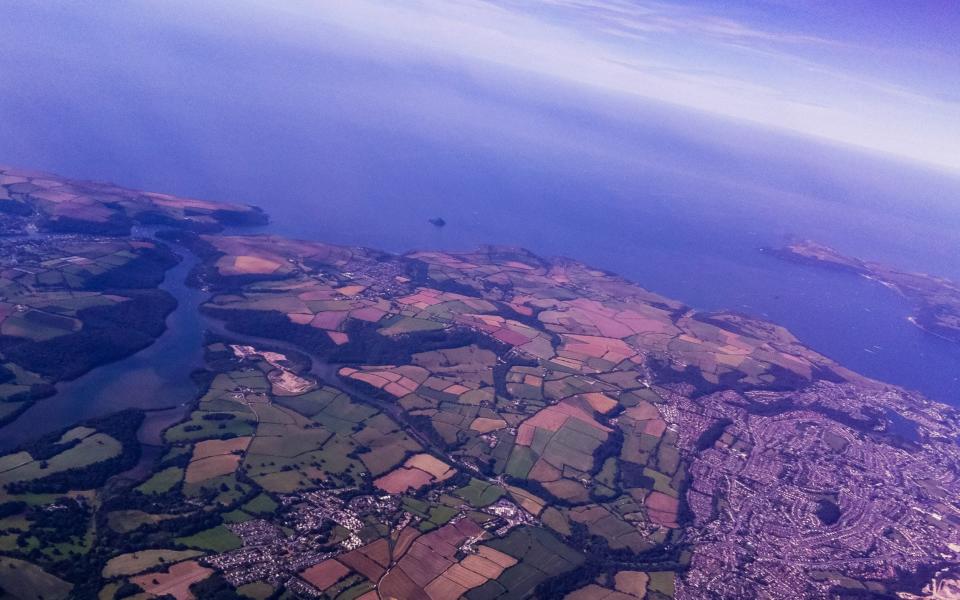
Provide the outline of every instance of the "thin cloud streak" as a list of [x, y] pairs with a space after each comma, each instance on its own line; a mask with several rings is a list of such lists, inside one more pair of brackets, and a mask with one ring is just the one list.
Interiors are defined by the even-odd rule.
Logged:
[[710, 14], [688, 6], [642, 1], [549, 0], [535, 4], [513, 0], [409, 0], [405, 1], [353, 0], [342, 3], [301, 3], [299, 7], [302, 14], [394, 46], [398, 52], [387, 59], [419, 63], [446, 63], [468, 71], [473, 61], [506, 67], [505, 75], [524, 71], [612, 93], [649, 99], [851, 145], [960, 171], [960, 105], [937, 93], [930, 94], [894, 81], [880, 80], [848, 68], [818, 60], [816, 55], [844, 49], [869, 52], [848, 42], [800, 32], [784, 32]]
[[848, 42], [811, 35], [796, 34], [759, 29], [736, 20], [708, 14], [701, 14], [676, 5], [659, 2], [636, 2], [580, 0], [541, 0], [546, 4], [577, 11], [583, 17], [606, 21], [611, 28], [619, 28], [621, 32], [688, 34], [707, 36], [722, 40], [757, 40], [779, 44], [821, 45], [827, 47], [850, 47]]

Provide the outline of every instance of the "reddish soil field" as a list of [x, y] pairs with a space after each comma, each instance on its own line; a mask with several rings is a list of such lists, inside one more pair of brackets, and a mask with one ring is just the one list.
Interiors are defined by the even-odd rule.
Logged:
[[333, 299], [336, 295], [333, 290], [327, 289], [320, 289], [318, 290], [313, 290], [301, 293], [297, 295], [298, 298], [305, 301], [326, 300]]
[[431, 600], [424, 590], [411, 579], [401, 567], [395, 567], [384, 578], [379, 588], [381, 598], [394, 598], [408, 600]]
[[480, 546], [478, 549], [478, 554], [467, 556], [462, 562], [463, 566], [489, 579], [494, 579], [499, 577], [505, 569], [510, 567], [518, 563], [516, 559], [506, 554], [486, 546]]
[[332, 331], [328, 331], [327, 333], [331, 340], [337, 345], [341, 345], [345, 344], [349, 342], [349, 338], [348, 334], [341, 332]]
[[624, 413], [624, 415], [636, 420], [647, 420], [660, 417], [659, 410], [651, 403], [643, 401], [633, 407], [628, 408]]
[[368, 557], [382, 566], [387, 566], [390, 562], [390, 550], [389, 545], [386, 539], [380, 539], [359, 549]]
[[338, 329], [343, 321], [349, 313], [345, 311], [327, 311], [316, 314], [310, 323], [311, 326], [316, 328], [328, 330], [334, 330]]
[[230, 454], [209, 457], [194, 461], [188, 465], [184, 479], [185, 483], [194, 483], [208, 480], [213, 478], [232, 473], [236, 470], [241, 460], [241, 456]]
[[620, 362], [625, 359], [633, 356], [637, 353], [620, 339], [593, 336], [573, 335], [562, 335], [565, 342], [563, 349], [567, 351], [616, 362]]
[[543, 482], [558, 480], [562, 475], [561, 471], [547, 462], [547, 461], [541, 458], [535, 464], [528, 474], [526, 478]]
[[602, 393], [596, 392], [592, 392], [581, 395], [587, 401], [593, 410], [605, 414], [617, 406], [617, 401]]
[[448, 478], [451, 474], [449, 465], [429, 454], [418, 454], [408, 459], [405, 463], [407, 467], [419, 469], [427, 472], [435, 478], [438, 479]]
[[374, 582], [378, 581], [385, 571], [385, 568], [372, 560], [364, 554], [358, 549], [345, 554], [338, 557], [338, 560], [364, 576], [368, 579]]
[[505, 343], [516, 346], [525, 344], [530, 341], [530, 338], [519, 333], [508, 329], [500, 329], [493, 334], [493, 337]]
[[666, 422], [660, 419], [654, 419], [646, 422], [643, 431], [645, 433], [657, 437], [661, 437], [667, 426]]
[[507, 425], [505, 421], [501, 419], [494, 419], [481, 417], [474, 420], [469, 428], [482, 434], [504, 428]]
[[405, 555], [415, 540], [419, 538], [421, 534], [415, 528], [407, 527], [401, 531], [394, 546], [393, 555], [393, 560], [398, 560]]
[[166, 573], [150, 573], [131, 578], [131, 582], [139, 586], [146, 592], [156, 596], [171, 595], [180, 600], [191, 600], [195, 597], [189, 591], [190, 585], [205, 579], [213, 573], [212, 569], [205, 568], [195, 561], [190, 560], [172, 565]]
[[321, 591], [331, 586], [350, 572], [350, 569], [334, 559], [328, 559], [309, 568], [301, 573], [301, 577], [306, 581]]
[[667, 527], [677, 527], [676, 523], [678, 508], [678, 500], [667, 495], [657, 491], [652, 491], [645, 501], [645, 505], [649, 518], [654, 522]]
[[355, 319], [370, 322], [377, 322], [385, 316], [386, 312], [380, 309], [373, 307], [366, 307], [351, 311], [350, 316]]
[[550, 431], [556, 431], [561, 428], [568, 418], [575, 418], [601, 431], [610, 432], [609, 428], [595, 421], [587, 411], [566, 401], [564, 401], [556, 405], [550, 406], [541, 410], [521, 424], [518, 428], [516, 443], [520, 445], [528, 446], [532, 443], [534, 434], [533, 429], [538, 428], [546, 429]]
[[459, 584], [444, 576], [439, 576], [428, 584], [425, 589], [431, 600], [457, 600], [467, 591], [468, 587]]
[[246, 450], [251, 440], [250, 436], [246, 436], [223, 440], [206, 440], [197, 443], [194, 448], [192, 460], [196, 460], [217, 455], [230, 454], [234, 452]]
[[299, 313], [291, 313], [287, 315], [291, 322], [300, 325], [308, 325], [314, 318], [313, 314]]
[[409, 489], [418, 489], [430, 483], [433, 478], [427, 473], [418, 469], [409, 469], [401, 467], [374, 481], [375, 486], [391, 494], [398, 494], [404, 492]]

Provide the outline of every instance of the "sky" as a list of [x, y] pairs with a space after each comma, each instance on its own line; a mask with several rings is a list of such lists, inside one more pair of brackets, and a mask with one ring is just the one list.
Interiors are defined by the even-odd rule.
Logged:
[[521, 78], [524, 73], [639, 100], [652, 100], [798, 133], [960, 172], [960, 22], [960, 3], [953, 0], [864, 0], [824, 1], [771, 0], [715, 2], [640, 0], [352, 0], [340, 2], [293, 0], [281, 3], [252, 0], [245, 5], [267, 20], [282, 12], [295, 15], [308, 28], [322, 23], [367, 39], [369, 54], [389, 63], [443, 65], [465, 71], [498, 67]]

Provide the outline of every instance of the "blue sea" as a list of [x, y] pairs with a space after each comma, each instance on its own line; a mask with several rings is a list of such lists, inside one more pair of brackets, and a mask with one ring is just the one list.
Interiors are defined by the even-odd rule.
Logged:
[[[919, 331], [906, 321], [911, 305], [879, 285], [851, 276], [783, 262], [759, 252], [759, 248], [810, 237], [849, 254], [960, 280], [960, 179], [953, 175], [875, 155], [627, 97], [593, 93], [492, 66], [409, 62], [342, 32], [320, 27], [306, 35], [301, 24], [278, 17], [260, 29], [243, 14], [243, 3], [152, 3], [79, 0], [71, 3], [9, 2], [0, 21], [0, 162], [175, 194], [258, 204], [272, 216], [271, 232], [401, 252], [417, 248], [467, 249], [487, 243], [519, 245], [545, 255], [565, 255], [614, 271], [656, 292], [705, 310], [731, 309], [781, 323], [811, 347], [864, 374], [921, 391], [936, 399], [960, 406], [960, 347]], [[448, 226], [436, 229], [426, 221], [440, 215]], [[143, 404], [163, 405], [159, 397]]]

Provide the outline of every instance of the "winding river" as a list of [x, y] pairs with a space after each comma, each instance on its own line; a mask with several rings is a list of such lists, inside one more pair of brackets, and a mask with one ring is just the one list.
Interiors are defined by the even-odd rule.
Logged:
[[[202, 366], [202, 342], [205, 325], [198, 308], [208, 294], [186, 286], [186, 277], [197, 261], [193, 255], [178, 249], [182, 259], [180, 263], [168, 271], [160, 287], [175, 297], [178, 306], [167, 318], [165, 331], [153, 344], [126, 358], [94, 369], [74, 380], [60, 383], [54, 396], [38, 401], [15, 420], [0, 429], [0, 450], [6, 450], [40, 436], [88, 419], [106, 415], [127, 408], [138, 408], [150, 411], [180, 407], [185, 410], [185, 405], [195, 399], [196, 388], [190, 377], [191, 372]], [[177, 411], [164, 411], [163, 417], [176, 419]], [[145, 443], [151, 443], [145, 437], [151, 418], [140, 436]]]

